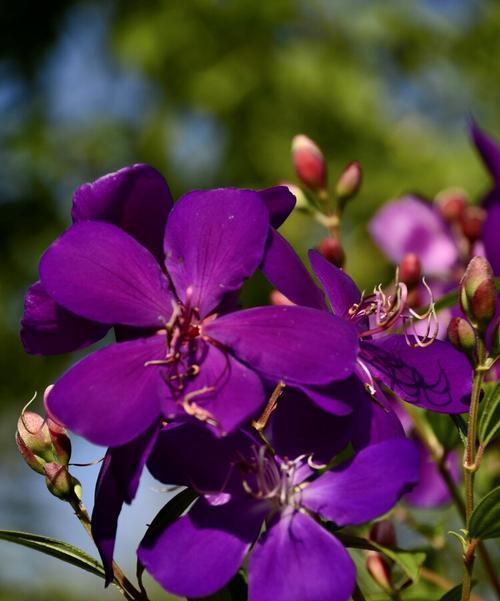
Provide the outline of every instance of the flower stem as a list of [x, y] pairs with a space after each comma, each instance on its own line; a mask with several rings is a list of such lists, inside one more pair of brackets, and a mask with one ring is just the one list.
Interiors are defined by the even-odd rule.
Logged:
[[[113, 561], [112, 566], [114, 578], [114, 582], [121, 591], [127, 601], [147, 601], [147, 597], [145, 593], [135, 588], [125, 575], [119, 566]], [[91, 520], [85, 507], [79, 498], [75, 495], [73, 500], [70, 503], [74, 511], [76, 516], [91, 538], [94, 541], [91, 528]]]

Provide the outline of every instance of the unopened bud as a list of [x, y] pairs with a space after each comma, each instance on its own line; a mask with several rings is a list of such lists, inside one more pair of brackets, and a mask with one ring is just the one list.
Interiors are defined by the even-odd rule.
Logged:
[[362, 180], [362, 173], [360, 163], [356, 161], [353, 161], [346, 166], [338, 179], [335, 190], [337, 197], [341, 200], [345, 201], [356, 195], [360, 188]]
[[463, 234], [472, 245], [474, 243], [481, 238], [483, 224], [486, 217], [486, 213], [484, 209], [477, 206], [468, 206], [464, 212], [461, 221], [461, 228]]
[[448, 339], [456, 348], [468, 356], [472, 360], [474, 359], [474, 355], [476, 343], [476, 338], [474, 330], [470, 323], [465, 319], [461, 317], [453, 317], [450, 321], [448, 327]]
[[306, 211], [310, 209], [310, 205], [307, 197], [304, 192], [299, 186], [292, 183], [287, 182], [283, 182], [280, 184], [286, 186], [296, 199], [295, 209], [297, 210]]
[[47, 425], [51, 439], [58, 462], [64, 465], [68, 465], [71, 455], [71, 442], [66, 429], [50, 418], [47, 418]]
[[478, 326], [482, 329], [489, 324], [495, 314], [496, 306], [496, 292], [492, 269], [485, 257], [475, 256], [469, 263], [464, 274], [460, 287], [460, 301], [463, 311], [469, 318], [473, 324]]
[[44, 465], [44, 472], [45, 474], [47, 487], [54, 496], [66, 501], [72, 501], [75, 497], [75, 487], [78, 487], [80, 484], [69, 472], [66, 467], [53, 462]]
[[341, 268], [345, 263], [346, 256], [342, 246], [338, 239], [332, 237], [328, 237], [323, 239], [318, 249], [321, 255], [331, 263], [336, 266]]
[[455, 222], [461, 219], [468, 204], [469, 200], [466, 192], [459, 188], [449, 188], [439, 193], [436, 198], [436, 203], [439, 211], [443, 218], [448, 222]]
[[405, 255], [399, 265], [399, 280], [407, 285], [409, 289], [416, 287], [420, 282], [422, 275], [421, 261], [417, 255], [413, 253], [410, 253]]
[[308, 137], [302, 134], [294, 137], [292, 141], [292, 157], [293, 163], [297, 176], [305, 185], [314, 190], [321, 190], [326, 188], [327, 180], [327, 167], [325, 159], [319, 147]]
[[384, 557], [380, 554], [374, 551], [368, 551], [366, 559], [366, 566], [368, 571], [377, 584], [387, 591], [391, 591], [392, 589], [390, 568]]
[[46, 462], [54, 460], [54, 455], [52, 443], [48, 427], [44, 419], [39, 415], [30, 411], [23, 411], [18, 420], [16, 436], [16, 441], [18, 448], [26, 462], [31, 468], [39, 473], [44, 474], [43, 466]]
[[371, 528], [369, 534], [369, 539], [385, 547], [390, 548], [396, 548], [396, 535], [394, 526], [392, 522], [388, 520], [383, 520], [375, 523]]
[[491, 338], [490, 349], [490, 353], [493, 358], [495, 358], [500, 355], [500, 321], [497, 320], [493, 328]]
[[270, 300], [272, 305], [283, 306], [292, 306], [295, 304], [291, 300], [278, 290], [273, 290], [270, 294]]

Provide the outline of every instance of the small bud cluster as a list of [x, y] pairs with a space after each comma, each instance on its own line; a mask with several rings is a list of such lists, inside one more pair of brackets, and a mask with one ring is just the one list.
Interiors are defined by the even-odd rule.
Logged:
[[455, 233], [471, 248], [481, 237], [482, 229], [486, 214], [485, 210], [481, 207], [470, 204], [470, 200], [466, 192], [459, 188], [451, 188], [442, 191], [435, 197], [435, 202], [440, 213], [444, 220], [453, 227]]
[[26, 463], [35, 471], [44, 476], [49, 491], [55, 496], [63, 500], [73, 500], [75, 493], [75, 488], [79, 488], [79, 482], [68, 472], [68, 465], [71, 454], [71, 443], [65, 429], [50, 418], [44, 419], [40, 414], [24, 409], [19, 418], [17, 426], [16, 441], [18, 448]]

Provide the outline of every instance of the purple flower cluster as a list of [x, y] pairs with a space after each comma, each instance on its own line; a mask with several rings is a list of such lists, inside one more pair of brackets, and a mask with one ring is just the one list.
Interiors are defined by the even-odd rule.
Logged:
[[[193, 488], [199, 497], [189, 512], [163, 530], [148, 531], [138, 550], [140, 562], [168, 592], [189, 597], [209, 596], [230, 581], [249, 553], [249, 593], [251, 601], [346, 601], [354, 590], [355, 572], [351, 558], [331, 530], [367, 522], [385, 513], [419, 481], [419, 450], [408, 438], [388, 398], [393, 395], [420, 407], [443, 413], [466, 413], [471, 384], [471, 369], [466, 357], [448, 343], [395, 332], [405, 310], [404, 284], [391, 297], [380, 290], [364, 296], [346, 273], [312, 251], [310, 259], [319, 287], [277, 229], [294, 207], [294, 198], [285, 186], [261, 190], [220, 189], [190, 192], [174, 203], [163, 177], [150, 166], [135, 164], [78, 189], [73, 199], [73, 225], [43, 253], [39, 268], [40, 278], [27, 292], [21, 335], [27, 352], [52, 355], [87, 347], [113, 330], [116, 342], [94, 351], [69, 369], [55, 384], [46, 401], [51, 418], [93, 442], [108, 447], [96, 487], [92, 529], [110, 581], [117, 524], [122, 505], [133, 501], [144, 466], [164, 484]], [[240, 308], [238, 297], [243, 283], [258, 270], [290, 301], [290, 305]], [[352, 458], [329, 469], [332, 458], [348, 446]], [[285, 388], [276, 405], [274, 391]]]

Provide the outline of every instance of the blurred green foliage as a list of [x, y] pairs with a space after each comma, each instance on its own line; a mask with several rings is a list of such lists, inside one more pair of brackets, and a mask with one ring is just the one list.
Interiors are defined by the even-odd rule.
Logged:
[[[316, 139], [328, 158], [332, 183], [349, 160], [359, 159], [365, 172], [362, 192], [348, 209], [343, 227], [349, 270], [364, 288], [390, 276], [390, 268], [368, 238], [365, 223], [383, 201], [411, 190], [430, 196], [449, 185], [464, 186], [477, 199], [489, 184], [466, 136], [466, 117], [473, 113], [485, 128], [500, 136], [500, 105], [498, 101], [498, 62], [500, 58], [500, 3], [495, 0], [269, 0], [118, 1], [103, 3], [64, 1], [40, 3], [23, 0], [3, 5], [0, 17], [0, 364], [0, 401], [20, 409], [23, 401], [52, 381], [68, 359], [26, 357], [17, 338], [24, 291], [37, 276], [37, 261], [46, 246], [68, 224], [71, 195], [76, 186], [131, 162], [149, 162], [163, 171], [177, 197], [193, 187], [265, 187], [293, 177], [289, 153], [290, 139], [299, 132]], [[293, 215], [283, 230], [302, 252], [318, 243], [322, 232], [303, 215]], [[249, 293], [253, 302], [266, 302], [264, 284], [258, 279]], [[52, 593], [37, 598], [63, 599]], [[5, 591], [0, 599], [14, 599]]]

